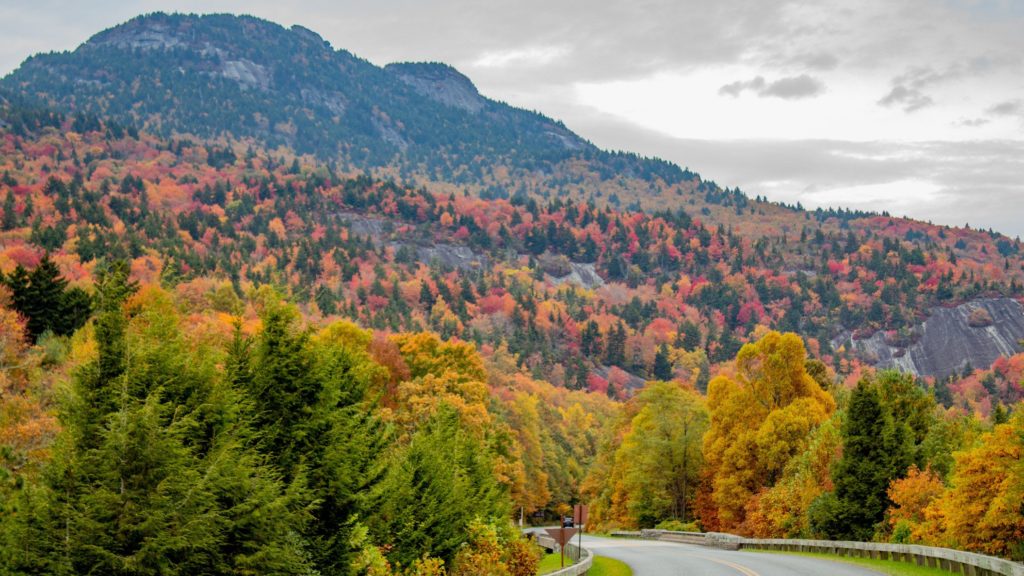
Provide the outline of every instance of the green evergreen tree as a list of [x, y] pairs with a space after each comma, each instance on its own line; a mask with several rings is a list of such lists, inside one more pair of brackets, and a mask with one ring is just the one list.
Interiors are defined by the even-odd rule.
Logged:
[[285, 482], [291, 482], [298, 474], [302, 456], [316, 439], [312, 433], [320, 423], [310, 421], [321, 392], [319, 383], [314, 378], [312, 358], [307, 350], [308, 335], [296, 326], [297, 315], [294, 310], [279, 302], [269, 302], [262, 317], [263, 327], [256, 340], [253, 350], [252, 370], [245, 382], [248, 386], [245, 392], [252, 403], [254, 426], [261, 431], [260, 447], [280, 473]]
[[586, 390], [588, 386], [589, 371], [582, 357], [578, 357], [576, 363], [575, 381], [574, 382], [573, 388], [577, 390]]
[[812, 528], [832, 539], [871, 541], [890, 504], [887, 491], [892, 480], [902, 476], [911, 462], [912, 445], [907, 426], [886, 413], [877, 386], [867, 379], [862, 379], [851, 395], [847, 415], [843, 427], [843, 455], [833, 468], [834, 493], [829, 493], [818, 499], [809, 511]]
[[67, 280], [62, 277], [57, 266], [47, 254], [35, 269], [29, 272], [19, 265], [9, 277], [1, 280], [12, 292], [13, 308], [26, 317], [28, 333], [33, 339], [37, 339], [43, 332], [50, 331], [59, 335], [69, 335], [82, 326], [88, 318], [91, 311], [91, 298], [87, 293], [79, 288], [67, 289]]
[[655, 356], [652, 372], [655, 379], [665, 381], [671, 380], [673, 376], [673, 367], [669, 357], [669, 351], [666, 344], [662, 344], [659, 348]]
[[251, 430], [236, 408], [244, 402], [216, 379], [216, 354], [210, 349], [193, 350], [181, 334], [171, 299], [160, 296], [135, 309], [130, 322], [122, 305], [134, 289], [122, 262], [101, 273], [97, 285], [101, 313], [97, 323], [99, 358], [80, 369], [73, 382], [71, 397], [61, 406], [62, 431], [42, 484], [24, 492], [25, 513], [16, 530], [25, 545], [11, 570], [16, 573], [167, 575], [197, 574], [308, 573], [308, 566], [296, 537], [303, 512], [251, 448]]
[[319, 574], [349, 575], [352, 558], [351, 539], [358, 519], [367, 512], [366, 498], [383, 474], [380, 457], [390, 436], [364, 399], [371, 380], [382, 377], [382, 368], [373, 363], [363, 345], [348, 341], [345, 337], [314, 342], [299, 328], [297, 310], [270, 297], [263, 314], [263, 329], [253, 343], [242, 337], [238, 329], [230, 347], [226, 370], [233, 385], [247, 394], [249, 411], [260, 434], [258, 446], [292, 490], [300, 495], [310, 519], [301, 531], [306, 552]]
[[12, 191], [8, 190], [2, 206], [3, 216], [2, 220], [0, 220], [0, 229], [5, 231], [12, 230], [19, 226], [19, 216], [16, 211], [15, 199]]
[[492, 475], [492, 463], [480, 441], [461, 428], [457, 411], [445, 405], [413, 435], [409, 444], [397, 456], [377, 490], [377, 502], [369, 522], [377, 542], [387, 543], [389, 560], [405, 568], [424, 555], [439, 557], [450, 563], [466, 539], [468, 526], [473, 519], [498, 520], [508, 517], [508, 497]]
[[419, 299], [424, 308], [429, 311], [435, 302], [435, 298], [426, 282], [421, 282], [421, 289]]
[[627, 337], [625, 327], [620, 320], [617, 326], [610, 331], [607, 339], [606, 356], [606, 364], [622, 367], [626, 365], [626, 343]]
[[28, 317], [28, 331], [34, 339], [47, 330], [55, 331], [61, 325], [64, 311], [64, 291], [68, 282], [61, 276], [55, 263], [46, 255], [29, 275], [29, 292], [26, 304], [26, 309], [21, 311]]

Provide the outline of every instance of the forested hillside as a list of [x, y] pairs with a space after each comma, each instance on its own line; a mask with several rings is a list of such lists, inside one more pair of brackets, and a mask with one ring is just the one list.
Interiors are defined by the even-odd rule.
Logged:
[[[743, 226], [714, 224], [715, 217], [681, 207], [656, 213], [616, 210], [570, 199], [541, 202], [534, 198], [484, 199], [461, 193], [439, 193], [338, 171], [308, 159], [189, 139], [164, 140], [79, 116], [66, 117], [9, 105], [0, 190], [4, 243], [0, 258], [18, 299], [19, 265], [31, 271], [47, 252], [72, 281], [86, 281], [100, 260], [128, 259], [139, 279], [206, 292], [214, 277], [228, 281], [239, 295], [251, 284], [274, 284], [316, 317], [344, 316], [376, 329], [433, 331], [491, 347], [505, 345], [521, 367], [557, 385], [621, 395], [647, 378], [679, 378], [704, 391], [717, 363], [731, 359], [742, 344], [771, 329], [801, 333], [815, 354], [841, 376], [855, 378], [865, 360], [833, 338], [852, 331], [854, 338], [879, 333], [896, 346], [919, 338], [915, 327], [933, 308], [985, 296], [1019, 297], [1024, 286], [1017, 243], [987, 232], [939, 227], [882, 216], [846, 219], [841, 213], [790, 212], [758, 201], [735, 207], [747, 214]], [[941, 401], [988, 413], [994, 403], [1019, 400], [1020, 386], [986, 387], [982, 397], [957, 395], [957, 380], [987, 366], [965, 367], [952, 378], [931, 383]], [[993, 322], [980, 311], [976, 330], [985, 331]]]

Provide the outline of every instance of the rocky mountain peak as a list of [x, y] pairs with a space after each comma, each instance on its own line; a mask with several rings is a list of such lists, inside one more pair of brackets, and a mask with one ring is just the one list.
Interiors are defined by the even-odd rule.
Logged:
[[187, 45], [187, 37], [175, 23], [159, 14], [147, 16], [140, 16], [120, 25], [95, 35], [84, 45], [88, 47], [96, 47], [111, 46], [119, 49], [134, 50], [165, 50]]
[[394, 74], [420, 94], [437, 102], [473, 113], [477, 113], [484, 108], [486, 102], [470, 79], [453, 67], [442, 63], [424, 62], [420, 63], [396, 63], [387, 65], [385, 69]]

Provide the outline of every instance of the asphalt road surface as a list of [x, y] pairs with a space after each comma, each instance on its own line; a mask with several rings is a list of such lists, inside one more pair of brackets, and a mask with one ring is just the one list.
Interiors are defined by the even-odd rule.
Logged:
[[583, 545], [599, 556], [606, 556], [623, 561], [632, 568], [635, 576], [786, 576], [790, 575], [809, 576], [879, 576], [879, 572], [849, 564], [814, 558], [782, 554], [722, 550], [694, 545], [642, 540], [602, 538], [584, 535]]

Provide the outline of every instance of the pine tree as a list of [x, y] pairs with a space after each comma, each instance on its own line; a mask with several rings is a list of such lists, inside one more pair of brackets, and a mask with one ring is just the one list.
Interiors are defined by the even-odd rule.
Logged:
[[851, 395], [847, 416], [843, 426], [843, 455], [833, 468], [834, 495], [828, 495], [818, 505], [818, 510], [810, 512], [813, 525], [830, 538], [865, 541], [871, 541], [878, 525], [884, 518], [885, 512], [891, 504], [887, 491], [892, 480], [902, 476], [911, 462], [911, 445], [905, 424], [895, 420], [885, 410], [877, 388], [872, 382], [861, 380]]
[[626, 365], [626, 334], [625, 327], [621, 320], [616, 327], [610, 331], [606, 351], [606, 364], [622, 367]]
[[474, 519], [495, 519], [507, 517], [507, 498], [495, 480], [491, 468], [492, 464], [480, 441], [461, 428], [457, 411], [444, 404], [413, 436], [408, 446], [404, 448], [376, 491], [375, 513], [369, 520], [377, 542], [387, 543], [389, 560], [405, 568], [424, 555], [439, 557], [450, 563], [467, 538], [467, 528]]
[[5, 231], [12, 230], [18, 226], [19, 222], [19, 217], [16, 211], [15, 199], [12, 191], [8, 190], [2, 206], [3, 214], [3, 218], [0, 222], [0, 229]]
[[673, 367], [669, 355], [669, 351], [666, 344], [662, 344], [655, 356], [652, 372], [655, 379], [665, 381], [671, 380], [673, 376]]
[[80, 288], [67, 289], [67, 280], [62, 277], [55, 263], [46, 255], [33, 271], [29, 272], [19, 265], [10, 276], [2, 280], [12, 291], [13, 308], [26, 317], [28, 332], [34, 340], [44, 332], [49, 331], [59, 335], [69, 335], [82, 326], [88, 318], [91, 311], [91, 297]]
[[28, 330], [32, 337], [36, 338], [46, 330], [53, 330], [61, 324], [64, 311], [64, 292], [67, 282], [61, 275], [57, 267], [47, 254], [29, 275], [29, 290], [26, 309], [21, 311], [28, 317]]
[[98, 296], [101, 312], [97, 327], [99, 357], [79, 370], [72, 385], [72, 398], [59, 408], [64, 427], [42, 485], [25, 493], [28, 513], [17, 520], [25, 548], [12, 569], [15, 573], [164, 575], [264, 573], [307, 574], [308, 567], [295, 538], [302, 512], [252, 449], [249, 428], [236, 409], [242, 400], [215, 379], [214, 356], [209, 350], [192, 350], [180, 332], [174, 306], [167, 295], [147, 293], [145, 302], [135, 307], [130, 322], [121, 306], [134, 289], [124, 264], [115, 264], [99, 275]]
[[430, 310], [433, 306], [435, 302], [435, 298], [428, 285], [426, 282], [421, 282], [421, 288], [419, 300], [426, 310]]
[[698, 326], [692, 322], [687, 321], [683, 323], [682, 330], [683, 336], [682, 345], [684, 349], [691, 352], [700, 349], [701, 345], [701, 334]]

